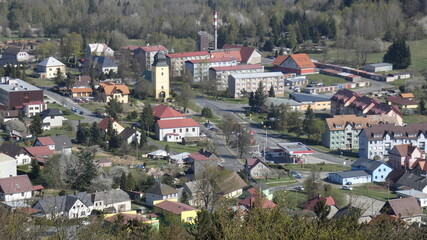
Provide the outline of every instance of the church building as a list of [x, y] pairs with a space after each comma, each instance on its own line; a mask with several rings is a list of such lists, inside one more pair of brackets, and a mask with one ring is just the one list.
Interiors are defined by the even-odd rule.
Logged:
[[151, 79], [153, 84], [154, 92], [154, 97], [157, 99], [165, 99], [169, 98], [170, 85], [169, 78], [169, 67], [166, 61], [166, 57], [164, 53], [162, 52], [158, 52], [154, 57], [154, 62], [152, 66], [152, 73]]

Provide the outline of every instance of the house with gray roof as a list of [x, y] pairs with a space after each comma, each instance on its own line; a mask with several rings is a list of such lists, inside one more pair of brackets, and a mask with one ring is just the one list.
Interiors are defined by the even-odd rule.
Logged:
[[357, 170], [353, 171], [349, 171], [337, 172], [333, 172], [328, 174], [328, 179], [329, 181], [343, 185], [348, 185], [366, 183], [371, 182], [371, 174], [370, 174], [364, 170]]
[[128, 194], [124, 191], [120, 189], [111, 189], [113, 190], [103, 191], [97, 192], [92, 194], [93, 209], [98, 210], [110, 212], [122, 212], [131, 210], [131, 200]]
[[30, 60], [30, 56], [26, 51], [21, 48], [17, 47], [9, 47], [2, 52], [0, 62], [2, 65], [7, 64], [17, 64], [20, 62], [24, 62]]
[[106, 56], [92, 56], [91, 59], [90, 65], [88, 66], [86, 66], [90, 68], [92, 66], [95, 71], [97, 76], [99, 76], [99, 74], [103, 73], [107, 76], [110, 72], [111, 71], [115, 73], [119, 72], [118, 71], [118, 64], [113, 61], [110, 57]]
[[132, 142], [136, 142], [139, 144], [140, 142], [141, 134], [142, 133], [133, 128], [127, 127], [119, 134], [119, 135], [123, 141], [125, 141], [129, 144], [131, 144]]
[[371, 174], [371, 178], [372, 182], [384, 182], [389, 173], [393, 170], [392, 168], [388, 166], [385, 162], [375, 160], [359, 159], [351, 165], [352, 170], [364, 170], [369, 173]]
[[268, 97], [265, 103], [265, 107], [268, 108], [272, 105], [274, 106], [278, 106], [282, 105], [289, 106], [290, 110], [293, 110], [300, 111], [300, 106], [302, 105], [298, 102], [291, 99], [280, 98], [276, 98]]
[[63, 116], [63, 115], [62, 111], [56, 108], [49, 108], [40, 113], [40, 117], [42, 121], [42, 126], [43, 130], [50, 130], [52, 126], [53, 127], [62, 127], [63, 125], [63, 121], [66, 120]]
[[158, 184], [147, 190], [145, 194], [146, 200], [146, 204], [150, 206], [154, 206], [156, 201], [163, 200], [178, 199], [178, 190], [175, 189], [165, 184]]
[[71, 219], [87, 217], [90, 215], [93, 209], [93, 203], [90, 197], [91, 195], [83, 192], [76, 195], [69, 195], [53, 197], [49, 198], [45, 198], [36, 202], [32, 208], [35, 209], [40, 210], [40, 214], [46, 216], [47, 218], [58, 217], [63, 217]]
[[3, 153], [15, 159], [17, 165], [29, 165], [31, 162], [31, 157], [29, 153], [22, 147], [18, 145], [9, 143], [3, 143], [0, 147], [0, 153]]
[[421, 176], [413, 173], [407, 172], [401, 176], [393, 185], [393, 187], [399, 190], [408, 190], [412, 189], [420, 191], [424, 193], [427, 193], [427, 179], [425, 176]]
[[34, 144], [34, 146], [48, 146], [50, 150], [66, 154], [67, 155], [71, 154], [73, 145], [72, 144], [71, 140], [68, 136], [64, 135], [55, 135], [57, 136], [39, 137], [37, 138]]
[[37, 64], [36, 72], [40, 75], [40, 78], [47, 78], [51, 79], [56, 77], [59, 71], [65, 78], [66, 69], [66, 65], [61, 62], [53, 57], [48, 57], [41, 62]]
[[422, 222], [422, 216], [424, 216], [423, 212], [415, 197], [410, 197], [408, 198], [403, 198], [388, 200], [381, 209], [380, 212], [391, 216], [395, 216], [405, 221], [407, 224], [420, 223]]

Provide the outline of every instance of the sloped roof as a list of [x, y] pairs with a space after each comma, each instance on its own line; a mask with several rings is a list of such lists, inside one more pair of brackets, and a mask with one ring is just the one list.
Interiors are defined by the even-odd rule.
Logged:
[[104, 202], [104, 205], [106, 205], [123, 202], [128, 201], [130, 201], [130, 198], [128, 194], [124, 191], [120, 189], [114, 189], [107, 191], [103, 191], [97, 192], [93, 194], [92, 199], [93, 202], [102, 201]]
[[189, 211], [198, 210], [195, 208], [190, 206], [183, 203], [177, 202], [168, 201], [166, 200], [155, 205], [155, 207], [161, 208], [162, 209], [168, 212], [176, 214], [180, 214], [184, 211]]
[[[93, 206], [93, 202], [86, 196], [91, 196], [88, 194], [84, 193], [80, 193], [76, 195], [69, 195], [61, 196], [46, 198], [43, 199], [38, 201], [35, 205], [40, 204], [41, 208], [42, 208], [44, 213], [47, 214], [64, 212], [68, 212], [75, 203], [78, 200], [82, 201], [87, 207], [92, 206]], [[82, 197], [82, 199], [79, 198]]]
[[290, 55], [287, 55], [285, 56], [281, 55], [276, 58], [275, 59], [272, 63], [273, 67], [275, 65], [279, 65], [283, 63], [289, 56]]
[[1, 191], [5, 194], [10, 194], [26, 192], [31, 191], [33, 190], [33, 186], [30, 181], [27, 175], [17, 175], [19, 176], [15, 176], [6, 178], [0, 178], [0, 185]]
[[53, 145], [55, 145], [55, 143], [51, 137], [49, 136], [45, 137], [38, 137], [37, 140], [38, 141], [44, 146]]
[[16, 55], [20, 52], [25, 52], [25, 51], [21, 49], [23, 48], [12, 47], [10, 47], [6, 49], [1, 53], [4, 55]]
[[125, 95], [130, 94], [129, 88], [125, 85], [117, 85], [113, 83], [100, 83], [99, 86], [102, 87], [102, 88], [107, 96], [109, 96], [113, 94], [114, 93], [119, 92]]
[[343, 130], [348, 126], [346, 125], [350, 125], [355, 129], [362, 129], [371, 125], [379, 123], [372, 118], [368, 116], [370, 116], [371, 115], [366, 116], [346, 115], [336, 115], [331, 118], [326, 118], [326, 122], [329, 130]]
[[[393, 138], [406, 139], [416, 138], [419, 134], [424, 133], [426, 133], [427, 129], [427, 123], [420, 123], [416, 124], [408, 124], [404, 126], [397, 126], [393, 124], [385, 124], [373, 125], [372, 127], [366, 128], [363, 130], [367, 136], [368, 140], [381, 139], [386, 135], [384, 134], [390, 134]], [[408, 136], [412, 134], [413, 134], [417, 135], [414, 137], [410, 137]]]
[[40, 118], [43, 119], [47, 117], [54, 116], [61, 116], [63, 115], [62, 111], [56, 108], [50, 108], [48, 109], [47, 109], [40, 113]]
[[407, 172], [397, 180], [396, 184], [400, 186], [404, 186], [412, 188], [416, 190], [423, 191], [423, 190], [427, 185], [427, 178], [422, 176]]
[[233, 71], [240, 70], [257, 69], [263, 69], [263, 66], [259, 64], [241, 64], [239, 65], [233, 66], [229, 66], [211, 67], [216, 71]]
[[23, 147], [20, 146], [15, 144], [7, 143], [3, 143], [0, 147], [0, 152], [5, 154], [13, 158], [21, 153], [26, 153], [26, 152]]
[[34, 157], [45, 156], [49, 156], [54, 155], [54, 152], [51, 150], [50, 150], [48, 146], [37, 146], [35, 147], [27, 147], [25, 148], [27, 152], [28, 152]]
[[333, 206], [335, 205], [335, 201], [334, 200], [331, 196], [327, 197], [322, 197], [318, 196], [318, 197], [313, 198], [308, 201], [304, 204], [304, 209], [308, 209], [314, 211], [314, 209], [316, 205], [319, 201], [325, 201], [325, 205], [329, 206]]
[[213, 58], [221, 58], [219, 59], [228, 58], [228, 59], [230, 58], [234, 59], [239, 62], [240, 62], [242, 61], [242, 57], [240, 51], [238, 50], [230, 50], [232, 49], [225, 51], [215, 51], [211, 52], [212, 59]]
[[170, 118], [185, 117], [185, 115], [166, 105], [162, 104], [161, 104], [152, 108], [153, 116], [160, 119], [166, 118]]
[[65, 148], [72, 148], [72, 144], [71, 140], [68, 136], [64, 135], [57, 135], [55, 136], [51, 136], [51, 138], [53, 141], [55, 145], [55, 149], [56, 151], [60, 151], [64, 149]]
[[91, 93], [93, 92], [92, 88], [72, 88], [71, 91], [73, 93], [87, 93], [87, 92]]
[[298, 102], [312, 102], [327, 101], [331, 100], [331, 98], [330, 96], [322, 95], [318, 95], [302, 93], [290, 93], [290, 98]]
[[194, 119], [190, 118], [185, 118], [183, 119], [174, 119], [158, 120], [157, 123], [160, 129], [174, 128], [193, 127], [199, 127], [199, 125]]
[[204, 56], [208, 56], [210, 55], [208, 51], [199, 51], [195, 52], [188, 52], [180, 53], [166, 54], [166, 57], [171, 58], [183, 58], [187, 57]]
[[[253, 207], [255, 204], [257, 200], [256, 197], [256, 195], [253, 195], [239, 201], [239, 203], [248, 207]], [[266, 209], [268, 209], [275, 208], [277, 205], [268, 199], [264, 197], [260, 200], [261, 202], [261, 208]]]
[[414, 98], [414, 94], [412, 93], [402, 93], [399, 95], [403, 98]]
[[98, 65], [98, 64], [103, 68], [107, 68], [118, 67], [118, 63], [117, 65], [112, 59], [107, 56], [92, 56], [92, 61], [94, 65]]
[[154, 52], [163, 51], [167, 51], [168, 49], [162, 45], [154, 45], [150, 46], [144, 46], [139, 48], [146, 52]]
[[123, 139], [127, 140], [130, 137], [137, 132], [137, 130], [133, 128], [127, 127], [121, 132], [120, 132], [119, 136]]
[[53, 57], [49, 57], [45, 59], [41, 62], [36, 65], [47, 67], [61, 66], [65, 66], [65, 64], [64, 64], [58, 60]]
[[206, 160], [210, 160], [210, 158], [198, 152], [194, 153], [192, 153], [187, 156], [195, 161]]
[[220, 183], [219, 182], [219, 186], [217, 186], [221, 191], [223, 195], [224, 195], [237, 190], [242, 189], [247, 186], [246, 182], [235, 172], [232, 172], [229, 176]]
[[[396, 216], [401, 217], [409, 217], [421, 215], [423, 213], [422, 210], [415, 197], [412, 197], [408, 198], [403, 198], [388, 200], [386, 204], [384, 205], [386, 206], [388, 205]], [[391, 215], [390, 212], [385, 212]]]
[[112, 49], [107, 46], [107, 44], [103, 43], [91, 43], [93, 44], [88, 44], [88, 45], [90, 49], [91, 53], [105, 53], [107, 51], [113, 51]]
[[407, 144], [401, 144], [399, 145], [395, 145], [390, 151], [390, 153], [393, 153], [397, 155], [397, 154], [402, 157], [408, 156], [412, 156], [412, 153], [417, 149], [421, 152], [423, 151], [417, 147], [418, 146]]
[[252, 52], [259, 51], [255, 48], [246, 46], [242, 46], [229, 44], [224, 44], [223, 47], [223, 49], [239, 49], [241, 57], [243, 62], [247, 62], [252, 55], [254, 53]]
[[336, 174], [339, 176], [343, 178], [347, 178], [363, 176], [370, 176], [370, 174], [363, 170], [357, 170], [353, 171], [349, 170], [350, 171], [337, 172]]
[[350, 165], [353, 167], [362, 168], [366, 168], [367, 170], [372, 171], [376, 170], [377, 168], [383, 164], [385, 164], [386, 163], [381, 161], [375, 160], [359, 159]]
[[299, 54], [293, 54], [288, 57], [291, 57], [300, 68], [313, 68], [317, 67], [315, 65], [308, 56], [307, 54], [303, 53]]
[[349, 205], [346, 206], [338, 210], [336, 214], [332, 217], [335, 218], [347, 218], [353, 215], [360, 216], [362, 213], [362, 209], [355, 207], [349, 204]]
[[107, 118], [109, 117], [105, 118], [98, 123], [98, 127], [103, 130], [107, 130], [108, 129], [108, 125], [111, 119], [112, 124], [113, 123], [117, 121], [113, 118]]
[[409, 100], [409, 99], [397, 96], [389, 96], [388, 98], [387, 96], [387, 101], [395, 104], [402, 105], [418, 105], [418, 103], [417, 102], [413, 100]]
[[177, 192], [179, 191], [165, 184], [157, 184], [151, 188], [147, 190], [146, 189], [146, 193], [150, 193], [163, 196], [179, 193]]

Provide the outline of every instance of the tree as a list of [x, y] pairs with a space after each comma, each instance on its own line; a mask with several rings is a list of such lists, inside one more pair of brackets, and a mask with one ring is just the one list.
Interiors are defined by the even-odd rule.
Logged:
[[145, 130], [149, 132], [152, 127], [154, 123], [154, 118], [151, 106], [149, 104], [145, 104], [145, 105], [142, 112], [141, 117], [141, 121]]
[[116, 149], [120, 147], [122, 142], [122, 141], [121, 137], [120, 137], [115, 129], [110, 130], [112, 131], [108, 131], [107, 136], [108, 134], [108, 145], [109, 149]]
[[123, 171], [120, 179], [120, 188], [126, 190], [125, 185], [126, 187], [127, 182], [127, 179], [125, 171], [124, 173]]
[[23, 133], [21, 132], [26, 132], [27, 129], [24, 123], [19, 120], [15, 119], [11, 120], [10, 120], [5, 123], [4, 122], [5, 128], [8, 132], [17, 131]]
[[33, 119], [30, 126], [29, 127], [31, 133], [37, 136], [41, 135], [43, 132], [42, 126], [42, 122], [40, 117], [39, 114], [37, 114], [33, 116]]
[[37, 161], [38, 160], [32, 159], [31, 162], [31, 171], [30, 175], [29, 175], [31, 179], [37, 179], [41, 176], [40, 167]]
[[236, 133], [237, 137], [236, 143], [240, 158], [244, 157], [243, 156], [243, 154], [247, 153], [249, 147], [251, 143], [251, 136], [249, 132], [244, 128], [240, 126], [240, 130]]
[[424, 99], [422, 99], [424, 98], [420, 99], [419, 103], [418, 110], [419, 115], [423, 114], [426, 110]]
[[94, 121], [90, 130], [89, 143], [89, 145], [93, 146], [94, 145], [98, 145], [100, 144], [102, 139], [101, 132], [101, 131], [97, 123], [95, 122]]
[[322, 201], [318, 201], [314, 207], [314, 211], [316, 215], [321, 223], [325, 222], [325, 221], [331, 210], [330, 206], [326, 205], [326, 201], [324, 200], [320, 200]]
[[312, 169], [310, 172], [310, 174], [307, 178], [303, 183], [304, 188], [307, 193], [307, 196], [308, 200], [318, 196], [318, 195], [322, 193], [322, 184], [320, 181], [320, 173], [316, 169]]
[[184, 190], [181, 195], [180, 202], [185, 204], [189, 204], [189, 197], [186, 191]]
[[124, 113], [123, 112], [123, 107], [122, 103], [121, 103], [116, 99], [118, 98], [112, 98], [107, 104], [105, 108], [106, 112], [110, 115], [109, 116], [115, 119], [118, 119], [118, 114]]
[[260, 81], [256, 90], [254, 94], [253, 103], [253, 110], [259, 112], [261, 108], [265, 103], [267, 97], [265, 93], [263, 83]]
[[398, 40], [393, 42], [393, 43], [388, 49], [386, 53], [383, 58], [383, 61], [389, 63], [393, 64], [394, 69], [406, 69], [410, 64], [411, 66], [411, 55], [409, 46], [406, 42], [405, 40]]
[[48, 57], [50, 56], [54, 56], [58, 50], [58, 46], [52, 41], [44, 41], [37, 47], [36, 52], [36, 54], [39, 58], [43, 59]]
[[225, 137], [225, 141], [227, 145], [228, 143], [229, 145], [231, 136], [237, 132], [239, 130], [240, 126], [236, 120], [230, 114], [226, 114], [221, 121], [218, 126], [222, 131]]
[[78, 153], [77, 158], [78, 156], [78, 166], [80, 169], [79, 173], [77, 173], [77, 177], [74, 183], [72, 183], [72, 187], [79, 190], [84, 191], [88, 189], [92, 182], [97, 177], [99, 173], [98, 168], [99, 168], [95, 161], [95, 155], [98, 149], [93, 147], [85, 149]]
[[311, 127], [311, 132], [313, 136], [313, 140], [317, 141], [319, 143], [321, 142], [322, 134], [324, 133], [325, 129], [325, 124], [323, 120], [319, 119], [315, 119]]
[[77, 127], [76, 138], [77, 143], [84, 145], [86, 145], [88, 141], [89, 137], [89, 132], [87, 128], [81, 124], [80, 120]]
[[313, 126], [315, 118], [314, 112], [311, 107], [312, 106], [309, 106], [306, 111], [304, 120], [303, 121], [303, 126], [302, 126], [304, 131], [306, 135], [310, 138], [310, 137], [314, 132]]
[[64, 86], [65, 84], [65, 77], [60, 68], [58, 68], [56, 75], [54, 79], [55, 84], [59, 86]]
[[203, 115], [201, 116], [208, 118], [212, 118], [213, 116], [212, 110], [208, 107], [204, 107], [202, 110], [201, 114]]
[[268, 93], [269, 98], [270, 97], [274, 97], [272, 98], [277, 97], [275, 95], [275, 91], [273, 86], [272, 84]]
[[248, 103], [251, 108], [252, 109], [253, 109], [255, 105], [254, 106], [255, 102], [255, 97], [254, 92], [250, 92], [248, 97], [249, 99], [248, 98]]
[[166, 152], [169, 153], [170, 153], [170, 149], [171, 151], [169, 144], [166, 144], [165, 149]]
[[136, 182], [132, 174], [130, 172], [127, 176], [126, 184], [125, 185], [125, 189], [128, 190], [134, 190], [135, 188]]
[[178, 97], [178, 101], [183, 108], [184, 112], [187, 112], [187, 108], [188, 108], [192, 99], [194, 99], [194, 93], [189, 84], [185, 83], [182, 85], [181, 92]]

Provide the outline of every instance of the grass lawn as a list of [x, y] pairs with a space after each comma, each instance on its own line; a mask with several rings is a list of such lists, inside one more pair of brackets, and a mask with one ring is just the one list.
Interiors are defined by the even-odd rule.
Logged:
[[203, 124], [207, 122], [208, 121], [216, 125], [220, 123], [221, 119], [215, 116], [211, 118], [206, 118], [202, 116], [199, 115], [191, 117], [197, 122], [200, 124]]
[[69, 120], [81, 120], [85, 118], [81, 116], [72, 112], [67, 108], [56, 103], [48, 103], [48, 108], [56, 108], [60, 110], [64, 113], [64, 117]]
[[259, 181], [264, 183], [270, 187], [278, 186], [289, 185], [297, 182], [298, 181], [294, 178], [290, 177], [281, 177], [280, 179], [274, 178], [270, 178], [266, 180], [265, 179], [265, 178], [259, 180]]
[[74, 138], [76, 137], [76, 132], [72, 130], [70, 131], [64, 128], [51, 128], [51, 130], [47, 130], [43, 131], [43, 135], [46, 136], [54, 136], [59, 134], [60, 135], [66, 135], [73, 139]]
[[362, 186], [353, 187], [352, 193], [356, 195], [361, 195], [373, 198], [379, 200], [383, 201], [387, 201], [389, 199], [397, 198], [397, 195], [392, 191], [388, 190], [386, 186], [381, 186], [374, 183], [368, 183], [361, 185]]
[[286, 169], [300, 171], [310, 171], [313, 169], [320, 171], [330, 172], [337, 171], [343, 171], [350, 170], [350, 167], [345, 165], [333, 164], [285, 164], [283, 167]]
[[98, 109], [103, 109], [105, 108], [105, 104], [103, 103], [81, 103], [80, 105], [85, 108], [92, 111], [93, 112], [94, 112]]
[[178, 143], [173, 142], [159, 141], [152, 139], [150, 139], [150, 141], [162, 146], [164, 150], [165, 145], [169, 145], [171, 151], [174, 151], [180, 153], [184, 152], [188, 152], [190, 153], [199, 151], [202, 147], [198, 146], [188, 146]]
[[156, 159], [152, 159], [147, 158], [143, 159], [141, 163], [143, 162], [145, 163], [145, 167], [148, 168], [156, 168], [167, 165], [168, 163], [168, 161], [164, 160]]
[[28, 76], [26, 81], [36, 86], [41, 87], [54, 87], [56, 84], [50, 79], [38, 79], [29, 77]]
[[323, 74], [313, 74], [311, 75], [306, 75], [307, 79], [311, 82], [311, 81], [315, 81], [319, 83], [323, 83], [325, 86], [329, 86], [334, 84], [345, 83], [349, 82], [342, 78], [331, 76]]
[[411, 115], [403, 116], [403, 122], [408, 124], [419, 123], [423, 123], [427, 122], [427, 116], [423, 115], [420, 115], [415, 114]]

